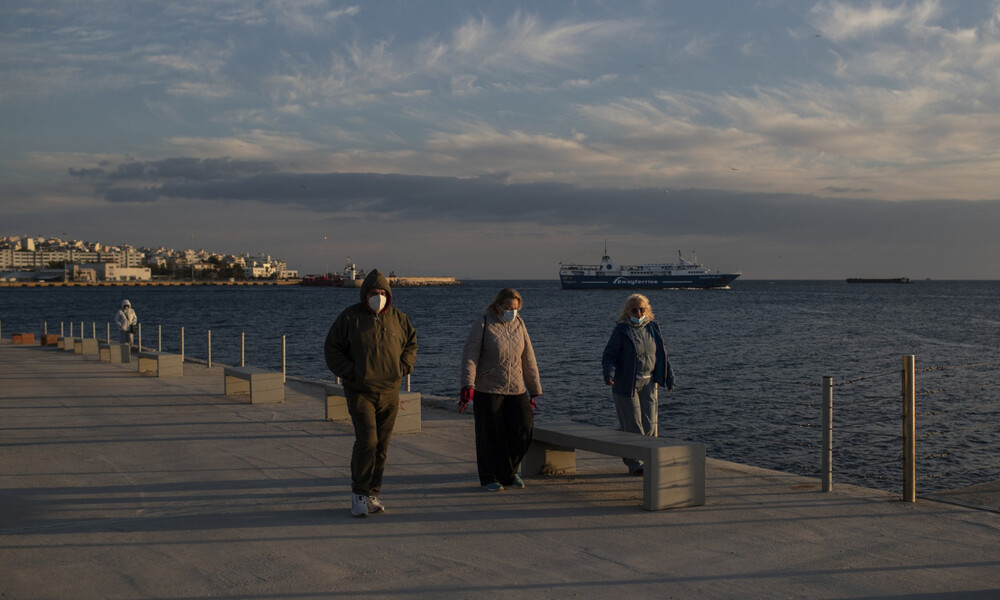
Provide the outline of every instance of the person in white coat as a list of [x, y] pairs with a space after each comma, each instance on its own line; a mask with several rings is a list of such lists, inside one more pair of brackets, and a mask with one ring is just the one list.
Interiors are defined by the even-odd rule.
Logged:
[[530, 338], [519, 312], [522, 308], [522, 297], [515, 289], [505, 288], [499, 292], [480, 318], [471, 325], [463, 351], [461, 375], [460, 411], [473, 401], [478, 472], [481, 486], [492, 492], [501, 491], [506, 486], [523, 489], [524, 483], [517, 470], [532, 440], [534, 402], [542, 393], [538, 368]]
[[130, 300], [126, 299], [122, 301], [121, 307], [115, 317], [115, 324], [120, 336], [120, 343], [132, 345], [133, 341], [133, 335], [138, 322], [136, 313], [131, 307]]

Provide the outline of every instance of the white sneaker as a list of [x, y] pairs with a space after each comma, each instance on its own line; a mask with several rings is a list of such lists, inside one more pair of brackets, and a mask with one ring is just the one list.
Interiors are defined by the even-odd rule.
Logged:
[[373, 495], [368, 497], [367, 504], [368, 514], [374, 514], [386, 511], [385, 510], [385, 507], [379, 500], [376, 496]]
[[352, 507], [351, 512], [354, 517], [365, 517], [369, 512], [369, 497], [364, 495], [354, 494], [352, 492]]

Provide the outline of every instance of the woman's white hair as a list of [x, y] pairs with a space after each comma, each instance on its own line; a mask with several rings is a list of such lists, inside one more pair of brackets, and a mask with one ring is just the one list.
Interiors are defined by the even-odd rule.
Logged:
[[648, 321], [652, 321], [654, 319], [654, 315], [647, 297], [641, 294], [636, 293], [629, 296], [624, 305], [621, 313], [618, 319], [618, 322], [623, 322], [628, 320], [631, 315], [630, 312], [633, 307], [644, 306], [646, 309], [645, 315]]

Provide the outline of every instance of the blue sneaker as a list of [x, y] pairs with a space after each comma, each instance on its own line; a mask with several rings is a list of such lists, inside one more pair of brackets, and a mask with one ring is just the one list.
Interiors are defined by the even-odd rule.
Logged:
[[365, 517], [369, 512], [368, 501], [369, 503], [369, 497], [365, 495], [353, 494], [352, 492], [352, 507], [351, 512], [354, 517]]
[[512, 487], [519, 489], [525, 489], [525, 483], [519, 475], [515, 474], [512, 479]]
[[487, 491], [494, 492], [498, 492], [504, 489], [502, 485], [498, 482], [495, 481], [490, 483], [483, 486]]

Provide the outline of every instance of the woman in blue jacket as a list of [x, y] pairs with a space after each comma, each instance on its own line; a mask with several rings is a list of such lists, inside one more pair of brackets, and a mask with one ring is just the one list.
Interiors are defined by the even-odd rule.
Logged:
[[[665, 343], [650, 306], [648, 298], [640, 294], [633, 294], [627, 300], [603, 353], [602, 365], [605, 384], [612, 387], [612, 394], [621, 431], [657, 437], [658, 403], [657, 387], [665, 387], [670, 393], [674, 386], [674, 375], [667, 357]], [[632, 475], [643, 475], [643, 466], [641, 462], [633, 459], [623, 459]]]

